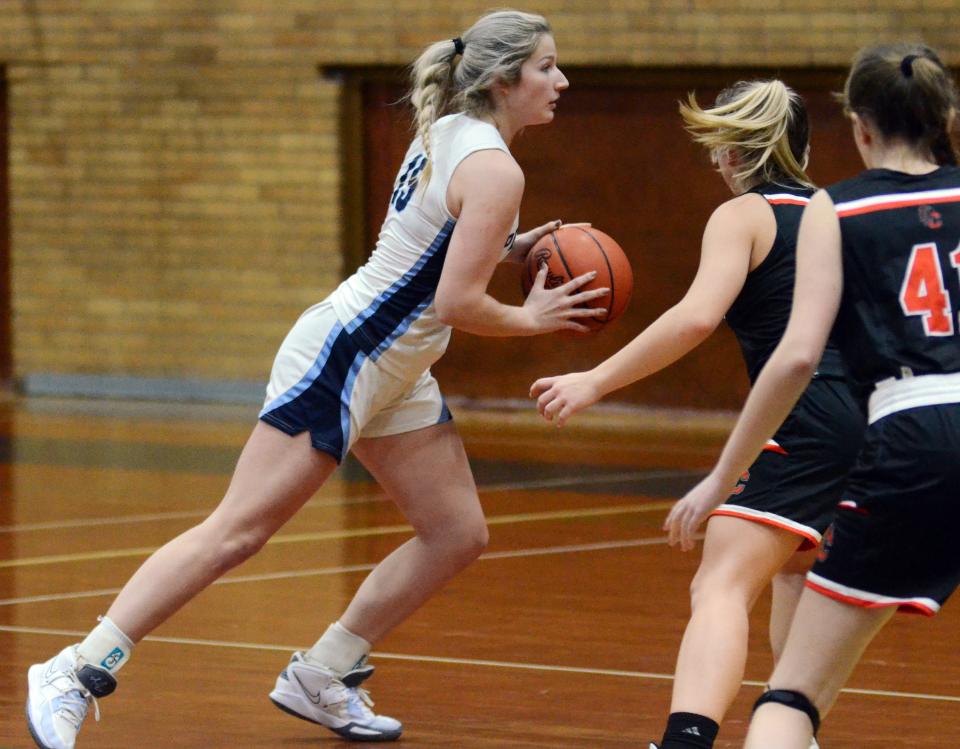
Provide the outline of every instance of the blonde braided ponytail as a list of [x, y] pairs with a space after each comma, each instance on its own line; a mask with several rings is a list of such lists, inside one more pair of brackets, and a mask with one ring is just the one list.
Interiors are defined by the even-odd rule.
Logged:
[[429, 181], [432, 164], [430, 128], [441, 116], [456, 112], [463, 112], [478, 117], [492, 111], [494, 105], [489, 92], [496, 83], [514, 84], [519, 80], [521, 66], [535, 50], [543, 35], [551, 33], [550, 26], [542, 16], [513, 10], [501, 10], [484, 15], [459, 38], [431, 43], [413, 64], [411, 70], [411, 87], [408, 97], [414, 109], [414, 125], [416, 134], [422, 142], [428, 161], [420, 179], [421, 189]]

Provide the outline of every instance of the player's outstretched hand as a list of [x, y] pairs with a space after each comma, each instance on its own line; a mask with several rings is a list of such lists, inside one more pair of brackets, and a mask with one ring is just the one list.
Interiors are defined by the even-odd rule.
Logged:
[[534, 382], [530, 390], [530, 397], [537, 399], [537, 409], [546, 421], [555, 422], [557, 427], [562, 427], [573, 414], [597, 402], [603, 396], [594, 382], [593, 376], [588, 372], [576, 372], [564, 375], [541, 378]]
[[545, 288], [547, 273], [547, 265], [542, 265], [523, 306], [531, 318], [535, 332], [544, 333], [560, 330], [569, 330], [579, 332], [589, 332], [590, 328], [576, 321], [583, 318], [603, 318], [607, 313], [606, 308], [595, 308], [583, 306], [588, 302], [606, 295], [610, 292], [608, 287], [579, 292], [579, 288], [595, 279], [597, 275], [596, 271], [590, 271], [552, 289]]
[[672, 547], [679, 543], [682, 550], [689, 551], [694, 547], [694, 537], [699, 527], [709, 514], [726, 500], [730, 494], [731, 486], [711, 472], [673, 506], [667, 517], [663, 527], [668, 533], [668, 542]]

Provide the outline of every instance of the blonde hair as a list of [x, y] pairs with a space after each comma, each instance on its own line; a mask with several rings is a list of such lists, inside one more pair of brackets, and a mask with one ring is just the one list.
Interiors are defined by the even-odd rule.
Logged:
[[411, 88], [408, 97], [415, 111], [414, 120], [415, 129], [423, 144], [428, 161], [420, 179], [421, 187], [429, 181], [432, 162], [429, 132], [432, 124], [443, 115], [461, 111], [478, 117], [494, 110], [494, 102], [489, 92], [496, 83], [514, 84], [520, 79], [521, 67], [536, 49], [544, 35], [552, 33], [545, 18], [539, 15], [513, 10], [499, 10], [484, 15], [459, 37], [462, 43], [460, 54], [454, 40], [450, 39], [428, 45], [411, 67]]
[[739, 157], [740, 169], [733, 175], [739, 184], [747, 188], [756, 182], [795, 183], [811, 187], [815, 186], [806, 174], [809, 128], [806, 110], [802, 98], [780, 80], [741, 81], [723, 90], [718, 96], [714, 106], [705, 110], [700, 107], [693, 93], [689, 94], [687, 103], [680, 102], [680, 113], [694, 140], [714, 152], [724, 149], [736, 149]]

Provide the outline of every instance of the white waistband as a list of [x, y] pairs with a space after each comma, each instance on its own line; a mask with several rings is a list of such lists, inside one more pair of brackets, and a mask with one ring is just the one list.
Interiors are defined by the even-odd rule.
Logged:
[[868, 420], [871, 424], [888, 415], [911, 408], [950, 403], [960, 403], [960, 372], [947, 374], [912, 376], [901, 379], [890, 378], [877, 383], [876, 388], [869, 398]]

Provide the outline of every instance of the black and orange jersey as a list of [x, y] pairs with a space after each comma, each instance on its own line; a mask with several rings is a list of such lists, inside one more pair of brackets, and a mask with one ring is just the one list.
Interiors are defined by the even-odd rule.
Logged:
[[841, 229], [844, 288], [835, 331], [850, 374], [858, 384], [868, 386], [890, 377], [960, 372], [960, 168], [946, 166], [920, 176], [884, 169], [871, 169], [826, 189], [837, 210]]
[[[748, 274], [742, 289], [726, 314], [726, 319], [740, 345], [751, 382], [755, 381], [762, 368], [783, 336], [791, 311], [796, 265], [796, 244], [801, 216], [814, 191], [805, 186], [764, 183], [750, 190], [765, 198], [773, 211], [777, 227], [774, 243], [765, 259]], [[819, 373], [840, 376], [843, 370], [837, 349], [830, 343], [818, 368]]]

